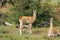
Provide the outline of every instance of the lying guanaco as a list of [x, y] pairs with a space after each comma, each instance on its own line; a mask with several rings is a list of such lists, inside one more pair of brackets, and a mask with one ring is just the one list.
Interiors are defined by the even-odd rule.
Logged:
[[59, 30], [58, 32], [57, 28], [53, 27], [53, 18], [51, 18], [50, 21], [50, 28], [48, 30], [48, 36], [51, 37], [55, 37], [59, 35], [60, 35]]

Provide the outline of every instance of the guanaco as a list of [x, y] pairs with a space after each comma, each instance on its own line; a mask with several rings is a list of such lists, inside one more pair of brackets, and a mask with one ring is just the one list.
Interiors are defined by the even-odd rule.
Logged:
[[26, 23], [29, 23], [29, 27], [28, 30], [31, 34], [32, 32], [32, 25], [36, 19], [36, 11], [38, 11], [33, 9], [33, 16], [19, 16], [20, 27], [19, 31], [20, 29], [20, 36], [22, 33], [22, 29]]
[[48, 36], [51, 37], [55, 37], [59, 35], [60, 35], [59, 30], [58, 32], [57, 28], [53, 27], [53, 18], [50, 18], [50, 28], [48, 30]]

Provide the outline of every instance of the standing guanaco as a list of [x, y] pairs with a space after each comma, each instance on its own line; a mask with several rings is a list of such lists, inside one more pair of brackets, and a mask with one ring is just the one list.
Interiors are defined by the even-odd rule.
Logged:
[[22, 28], [24, 27], [25, 23], [29, 23], [29, 28], [28, 29], [31, 34], [32, 32], [32, 25], [36, 19], [36, 11], [38, 11], [33, 9], [33, 16], [19, 16], [20, 27], [19, 31], [20, 29], [20, 36], [22, 33]]

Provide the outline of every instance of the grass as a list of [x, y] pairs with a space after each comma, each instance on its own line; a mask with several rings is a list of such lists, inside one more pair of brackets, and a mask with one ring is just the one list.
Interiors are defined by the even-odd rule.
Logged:
[[[15, 28], [16, 27], [4, 26], [0, 26], [0, 40], [60, 40], [60, 37], [53, 38], [52, 36], [52, 38], [48, 38], [47, 35], [47, 31], [46, 33], [47, 29], [46, 27], [38, 28], [32, 28], [33, 33], [31, 34], [29, 34], [25, 32], [27, 29], [23, 29], [23, 34], [21, 35], [19, 35], [19, 29]], [[60, 28], [58, 26], [57, 28], [60, 30]]]

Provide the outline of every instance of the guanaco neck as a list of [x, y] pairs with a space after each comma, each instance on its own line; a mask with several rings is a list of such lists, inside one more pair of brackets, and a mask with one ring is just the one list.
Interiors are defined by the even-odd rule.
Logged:
[[33, 15], [33, 21], [37, 20], [36, 19], [36, 12], [34, 12]]
[[50, 31], [53, 31], [53, 18], [51, 18], [50, 21]]

